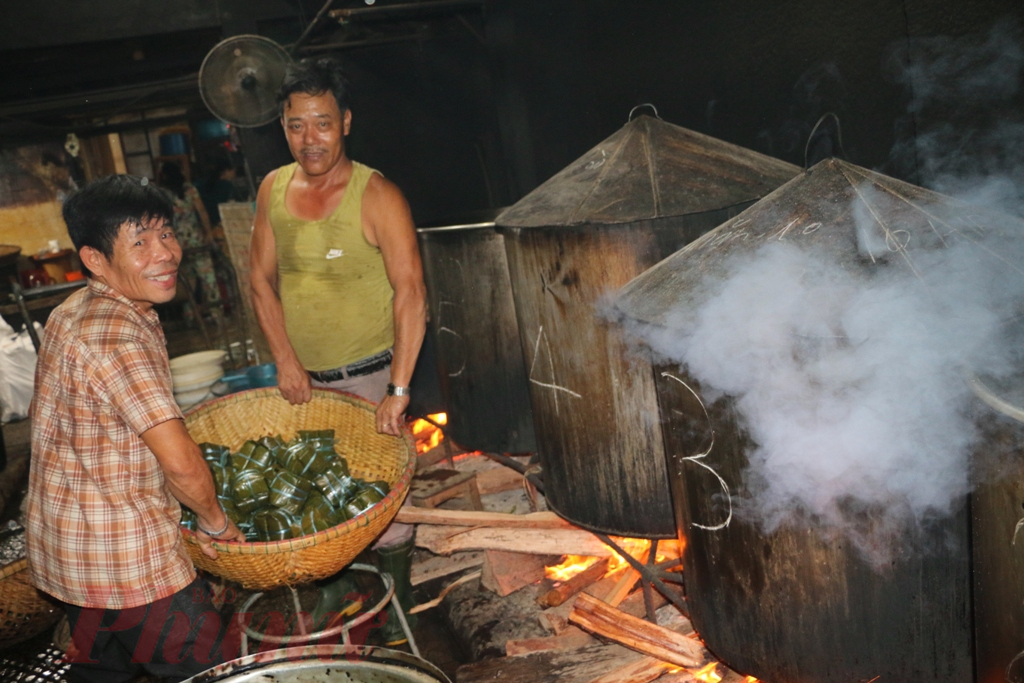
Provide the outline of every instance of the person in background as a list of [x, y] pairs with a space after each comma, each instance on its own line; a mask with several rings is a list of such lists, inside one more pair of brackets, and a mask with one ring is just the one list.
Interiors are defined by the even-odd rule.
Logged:
[[173, 299], [182, 251], [171, 227], [173, 207], [166, 194], [142, 178], [121, 175], [97, 180], [70, 196], [63, 208], [64, 221], [88, 275], [87, 287], [71, 296], [50, 315], [38, 360], [30, 415], [32, 423], [30, 472], [25, 512], [31, 581], [39, 589], [65, 603], [73, 643], [69, 681], [126, 682], [143, 671], [173, 680], [188, 678], [223, 660], [221, 646], [226, 627], [210, 604], [211, 586], [196, 574], [179, 530], [182, 503], [197, 514], [202, 552], [216, 559], [211, 540], [244, 541], [244, 536], [226, 516], [217, 499], [211, 475], [173, 397], [165, 340], [154, 305]]
[[236, 170], [227, 159], [218, 159], [214, 164], [210, 172], [202, 179], [195, 184], [204, 205], [207, 209], [210, 223], [215, 229], [221, 222], [219, 204], [236, 200], [236, 189], [233, 181], [236, 176]]
[[[352, 122], [348, 84], [340, 63], [328, 58], [310, 58], [288, 67], [279, 95], [281, 122], [294, 163], [269, 172], [259, 188], [251, 247], [251, 288], [256, 315], [276, 361], [280, 393], [293, 405], [309, 402], [313, 386], [345, 390], [377, 403], [376, 426], [379, 433], [401, 436], [410, 399], [409, 386], [426, 329], [426, 294], [419, 251], [410, 209], [400, 189], [378, 172], [347, 157], [344, 143]], [[375, 545], [383, 567], [396, 576], [397, 592], [404, 605], [409, 605], [408, 564], [413, 544], [413, 526], [393, 523]], [[385, 641], [393, 644], [402, 638], [397, 618], [387, 619]]]
[[[171, 194], [174, 207], [174, 232], [186, 255], [182, 271], [184, 283], [190, 290], [197, 301], [203, 301], [210, 310], [219, 313], [221, 294], [217, 279], [212, 255], [208, 250], [192, 251], [200, 248], [212, 246], [210, 219], [198, 191], [187, 181], [179, 165], [174, 162], [165, 162], [160, 168], [158, 184]], [[185, 317], [190, 320], [199, 315], [190, 302], [185, 304]]]

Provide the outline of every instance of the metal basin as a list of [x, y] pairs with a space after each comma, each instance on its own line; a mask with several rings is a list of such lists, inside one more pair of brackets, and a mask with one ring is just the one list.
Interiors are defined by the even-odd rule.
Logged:
[[332, 645], [318, 645], [268, 651], [236, 659], [217, 666], [188, 680], [189, 683], [241, 682], [312, 683], [332, 681], [344, 681], [351, 683], [450, 683], [449, 679], [438, 669], [428, 662], [408, 653], [375, 647]]

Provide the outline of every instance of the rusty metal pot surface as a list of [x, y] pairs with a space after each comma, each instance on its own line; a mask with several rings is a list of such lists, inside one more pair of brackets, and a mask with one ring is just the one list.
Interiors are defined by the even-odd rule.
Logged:
[[270, 680], [279, 683], [313, 683], [335, 681], [345, 681], [352, 683], [450, 683], [449, 679], [438, 669], [427, 661], [408, 653], [376, 647], [333, 645], [314, 645], [262, 652], [233, 660], [215, 667], [188, 680], [188, 683], [263, 683]]
[[493, 222], [417, 229], [438, 356], [439, 378], [448, 414], [446, 434], [464, 449], [503, 453], [524, 453], [536, 450], [526, 371], [521, 350], [503, 238], [494, 228]]

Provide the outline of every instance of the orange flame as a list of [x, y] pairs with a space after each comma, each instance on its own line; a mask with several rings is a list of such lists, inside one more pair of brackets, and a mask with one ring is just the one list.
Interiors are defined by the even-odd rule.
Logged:
[[575, 555], [566, 555], [563, 561], [559, 565], [545, 567], [545, 576], [550, 579], [558, 581], [565, 581], [570, 579], [595, 563], [600, 559], [596, 557]]
[[753, 676], [747, 676], [745, 680], [746, 682], [747, 683], [758, 683], [759, 679]]
[[722, 679], [721, 675], [717, 673], [717, 663], [713, 662], [706, 666], [692, 673], [695, 679], [709, 683], [717, 683]]
[[[440, 444], [444, 437], [442, 430], [426, 419], [417, 419], [412, 423], [411, 428], [416, 441], [417, 453], [424, 453], [436, 447]], [[446, 413], [439, 413], [428, 415], [428, 418], [438, 425], [443, 425], [447, 424], [447, 417]]]
[[[558, 565], [550, 566], [545, 568], [545, 576], [556, 581], [566, 581], [597, 562], [600, 558], [587, 556], [571, 555], [566, 555]], [[649, 552], [651, 541], [646, 539], [614, 538], [615, 542], [630, 556], [636, 558], [642, 558]], [[679, 553], [675, 545], [669, 542], [662, 542], [659, 546], [655, 562], [661, 562], [671, 557], [678, 557]], [[617, 554], [613, 552], [609, 558], [609, 562], [605, 577], [628, 566], [627, 561]]]

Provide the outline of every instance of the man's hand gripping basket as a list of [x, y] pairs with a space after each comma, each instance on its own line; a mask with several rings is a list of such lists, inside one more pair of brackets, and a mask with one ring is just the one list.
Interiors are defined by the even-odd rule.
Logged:
[[381, 533], [396, 514], [408, 492], [416, 464], [415, 441], [408, 431], [400, 438], [378, 434], [375, 429], [374, 405], [352, 395], [336, 391], [315, 389], [310, 403], [293, 406], [282, 398], [277, 388], [263, 388], [242, 392], [203, 404], [185, 415], [186, 426], [195, 441], [223, 444], [235, 451], [248, 439], [280, 434], [287, 440], [299, 430], [335, 429], [338, 453], [346, 458], [352, 475], [368, 481], [384, 479], [391, 487], [389, 494], [380, 502], [348, 521], [315, 534], [273, 542], [232, 543], [214, 542], [219, 558], [213, 561], [201, 552], [194, 532], [182, 529], [188, 551], [196, 566], [218, 576], [237, 582], [247, 589], [266, 590], [283, 585], [295, 585], [331, 576], [346, 566]]

